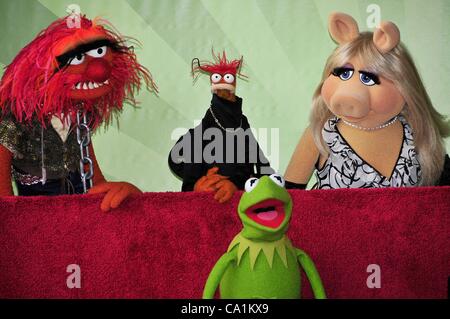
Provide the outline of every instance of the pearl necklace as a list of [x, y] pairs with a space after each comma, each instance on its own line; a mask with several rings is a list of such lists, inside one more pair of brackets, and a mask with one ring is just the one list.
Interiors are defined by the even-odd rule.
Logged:
[[398, 120], [398, 116], [396, 116], [388, 122], [385, 123], [378, 126], [369, 128], [360, 126], [357, 125], [349, 122], [342, 118], [341, 119], [343, 123], [347, 125], [360, 130], [369, 131], [373, 131], [385, 128], [393, 124]]
[[238, 128], [232, 129], [226, 128], [222, 126], [212, 110], [212, 107], [210, 107], [209, 110], [215, 121], [219, 127], [223, 130], [227, 132], [234, 133], [241, 129], [242, 127], [242, 117], [241, 115], [240, 124]]

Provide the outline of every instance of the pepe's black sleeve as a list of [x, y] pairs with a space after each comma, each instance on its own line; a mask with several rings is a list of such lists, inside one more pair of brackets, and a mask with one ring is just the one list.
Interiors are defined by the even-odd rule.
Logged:
[[169, 153], [168, 158], [168, 164], [169, 168], [174, 175], [179, 179], [183, 179], [183, 172], [184, 168], [183, 153], [179, 150], [181, 140], [182, 142], [183, 136], [178, 139], [178, 140]]
[[[270, 175], [276, 172], [271, 168], [270, 163], [260, 146], [252, 131], [250, 131], [248, 137], [249, 138], [247, 148], [248, 146], [249, 160], [253, 162], [255, 158], [257, 160], [254, 162], [255, 170], [255, 177], [260, 177], [263, 175]], [[246, 129], [250, 129], [250, 125], [246, 116], [243, 115], [243, 127]]]
[[193, 145], [193, 135], [194, 129], [190, 129], [187, 133], [180, 137], [171, 150], [168, 157], [168, 165], [172, 173], [178, 178], [182, 180], [182, 191], [192, 191], [197, 180], [202, 176], [203, 168], [203, 163], [195, 163], [193, 153], [196, 149]]
[[450, 186], [450, 158], [447, 153], [447, 155], [445, 157], [444, 168], [438, 183], [436, 184], [439, 186]]
[[184, 165], [184, 174], [183, 178], [182, 189], [181, 189], [183, 192], [192, 191], [194, 190], [195, 183], [203, 176], [205, 175], [205, 169], [203, 164], [201, 163], [189, 163]]
[[259, 177], [263, 175], [269, 175], [275, 173], [275, 172], [271, 166], [269, 161], [260, 147], [258, 142], [257, 146], [258, 154], [258, 160], [256, 164], [255, 163], [256, 169], [257, 177]]
[[202, 176], [206, 175], [207, 168], [203, 160], [203, 140], [195, 137], [202, 136], [202, 126], [198, 126], [193, 129], [190, 129], [183, 139], [178, 143], [184, 143], [178, 145], [184, 147], [183, 156], [183, 162], [182, 181], [183, 179], [182, 187], [182, 191], [193, 191], [195, 184]]

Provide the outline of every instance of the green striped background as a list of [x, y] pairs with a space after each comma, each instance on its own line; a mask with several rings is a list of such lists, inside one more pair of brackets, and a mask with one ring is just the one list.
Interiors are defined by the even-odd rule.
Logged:
[[180, 182], [172, 176], [167, 166], [167, 155], [172, 145], [171, 134], [175, 128], [192, 127], [194, 122], [202, 117], [209, 104], [210, 96], [207, 79], [200, 79], [194, 86], [190, 77], [190, 62], [193, 57], [210, 58], [211, 46], [217, 50], [226, 49], [230, 57], [244, 56], [245, 62], [244, 72], [251, 80], [238, 82], [238, 94], [244, 98], [244, 110], [254, 128], [279, 128], [279, 172], [284, 171], [299, 137], [307, 122], [311, 97], [318, 82], [326, 59], [335, 45], [328, 36], [326, 20], [331, 11], [343, 11], [355, 17], [362, 30], [366, 30], [367, 6], [374, 3], [381, 7], [382, 19], [395, 21], [402, 33], [402, 39], [411, 51], [436, 108], [444, 114], [450, 114], [449, 96], [450, 64], [450, 0], [387, 0], [383, 1], [275, 0], [99, 0], [95, 1], [19, 0], [12, 1], [0, 0], [0, 66], [7, 65], [22, 47], [32, 40], [37, 33], [58, 17], [65, 15], [65, 8], [70, 4], [77, 3], [88, 17], [100, 16], [111, 21], [121, 33], [139, 39], [143, 47], [137, 50], [140, 62], [151, 70], [161, 91], [158, 97], [146, 92], [140, 94], [141, 105], [139, 109], [126, 108], [121, 118], [119, 127], [115, 126], [99, 131], [94, 137], [97, 156], [106, 178], [131, 181], [146, 191], [179, 190]]

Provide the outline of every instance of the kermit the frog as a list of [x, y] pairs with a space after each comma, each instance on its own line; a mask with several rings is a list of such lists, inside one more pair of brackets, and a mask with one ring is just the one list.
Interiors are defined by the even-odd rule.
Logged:
[[245, 185], [245, 189], [238, 206], [238, 214], [243, 224], [243, 229], [232, 241], [227, 251], [217, 262], [208, 277], [203, 294], [203, 298], [212, 300], [219, 285], [221, 298], [227, 299], [236, 298], [240, 299], [257, 298], [267, 299], [272, 298], [293, 299], [301, 297], [301, 269], [303, 269], [311, 285], [314, 297], [318, 299], [325, 299], [326, 297], [323, 285], [317, 270], [311, 258], [303, 251], [293, 246], [285, 234], [288, 227], [292, 212], [292, 199], [284, 187], [285, 181], [279, 174], [248, 179]]

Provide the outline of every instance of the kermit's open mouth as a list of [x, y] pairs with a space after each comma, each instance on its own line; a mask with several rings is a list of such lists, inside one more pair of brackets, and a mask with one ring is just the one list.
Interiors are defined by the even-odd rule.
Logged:
[[266, 227], [275, 228], [279, 227], [285, 218], [284, 202], [276, 199], [269, 199], [253, 205], [246, 210], [246, 213], [248, 217], [257, 223]]

